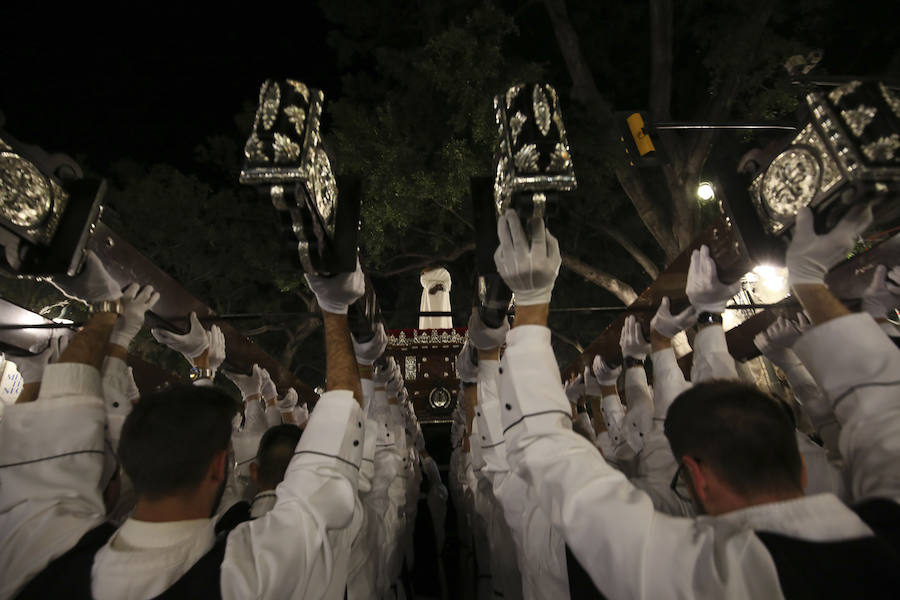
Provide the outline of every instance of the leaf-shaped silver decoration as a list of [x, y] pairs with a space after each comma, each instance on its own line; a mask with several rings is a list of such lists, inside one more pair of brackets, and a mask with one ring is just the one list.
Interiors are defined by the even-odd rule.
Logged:
[[246, 158], [250, 161], [256, 163], [262, 163], [269, 162], [269, 157], [265, 154], [263, 142], [258, 138], [255, 132], [252, 132], [245, 145], [244, 152]]
[[889, 89], [882, 83], [879, 84], [883, 96], [885, 100], [895, 115], [895, 116], [900, 117], [900, 95]]
[[272, 82], [265, 91], [263, 100], [260, 106], [260, 122], [266, 130], [271, 129], [275, 122], [280, 102], [280, 88], [276, 82]]
[[862, 105], [855, 109], [841, 111], [841, 115], [855, 136], [861, 136], [866, 126], [870, 124], [874, 118], [877, 112], [875, 108]]
[[506, 109], [510, 110], [512, 106], [512, 102], [522, 89], [523, 85], [517, 85], [508, 89], [506, 96]]
[[304, 131], [304, 126], [306, 119], [306, 112], [298, 106], [291, 105], [284, 108], [284, 112], [287, 116], [289, 122], [293, 124], [298, 135], [302, 136]]
[[516, 154], [514, 159], [517, 171], [522, 172], [538, 172], [538, 152], [535, 144], [527, 144], [520, 149]]
[[293, 142], [286, 136], [279, 133], [274, 133], [274, 158], [276, 163], [284, 163], [295, 162], [299, 161], [300, 149], [299, 145]]
[[536, 84], [533, 89], [532, 97], [535, 120], [537, 126], [542, 135], [546, 136], [549, 132], [551, 123], [551, 109], [546, 95], [541, 85]]
[[563, 143], [557, 143], [551, 156], [550, 163], [547, 168], [547, 172], [564, 172], [571, 169], [571, 155]]
[[295, 91], [301, 95], [308, 104], [309, 102], [309, 90], [307, 86], [303, 83], [295, 80], [288, 79], [287, 82]]
[[889, 136], [880, 138], [874, 142], [861, 146], [862, 151], [872, 162], [885, 162], [894, 160], [896, 156], [896, 152], [900, 146], [900, 135], [895, 133]]
[[844, 96], [853, 92], [862, 84], [861, 81], [852, 81], [835, 89], [828, 94], [829, 99], [835, 104], [839, 104]]
[[516, 114], [511, 117], [509, 121], [512, 137], [513, 144], [517, 143], [517, 139], [524, 125], [527, 121], [527, 117], [520, 111], [517, 111]]

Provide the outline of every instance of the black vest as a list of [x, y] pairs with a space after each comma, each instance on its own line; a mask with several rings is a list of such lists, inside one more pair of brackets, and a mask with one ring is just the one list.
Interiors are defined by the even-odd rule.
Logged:
[[[103, 523], [85, 534], [74, 547], [61, 556], [50, 562], [48, 566], [26, 585], [16, 598], [29, 599], [61, 598], [92, 600], [91, 583], [91, 572], [95, 554], [105, 545], [117, 528], [110, 523]], [[221, 599], [220, 570], [225, 553], [227, 533], [217, 537], [214, 547], [204, 555], [176, 582], [156, 598], [156, 600], [203, 599]]]
[[[900, 593], [900, 505], [891, 500], [871, 499], [851, 508], [877, 535], [833, 542], [810, 542], [771, 532], [759, 531], [754, 532], [772, 556], [779, 578], [779, 583], [785, 598], [794, 599], [851, 598], [896, 598]], [[592, 600], [606, 598], [597, 588], [566, 545], [567, 567], [571, 599], [576, 600]]]

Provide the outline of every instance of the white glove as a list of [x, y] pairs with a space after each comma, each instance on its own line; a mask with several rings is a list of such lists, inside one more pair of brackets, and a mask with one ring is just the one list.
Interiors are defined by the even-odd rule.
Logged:
[[264, 368], [260, 368], [262, 376], [260, 387], [260, 392], [263, 399], [268, 401], [269, 400], [277, 397], [278, 393], [274, 382], [271, 377], [270, 373]]
[[894, 312], [900, 305], [900, 265], [893, 267], [889, 273], [885, 265], [878, 265], [874, 272], [872, 281], [863, 293], [862, 300], [862, 309], [876, 319], [883, 319], [887, 317], [888, 313], [895, 314]]
[[580, 400], [585, 396], [585, 384], [583, 375], [578, 375], [576, 378], [565, 383], [564, 390], [569, 402], [573, 405], [577, 405]]
[[225, 346], [225, 338], [220, 328], [216, 325], [211, 325], [207, 335], [209, 346], [208, 358], [209, 368], [216, 372], [226, 357]]
[[112, 301], [120, 298], [122, 294], [121, 287], [109, 274], [96, 254], [91, 250], [85, 250], [86, 261], [83, 268], [79, 274], [73, 277], [62, 275], [54, 276], [49, 281], [67, 297], [89, 303], [94, 303], [104, 301]]
[[728, 301], [741, 290], [740, 280], [727, 286], [720, 282], [717, 275], [716, 265], [709, 253], [709, 248], [703, 244], [699, 249], [692, 252], [691, 260], [688, 272], [685, 292], [690, 302], [694, 306], [698, 313], [706, 312], [718, 314], [723, 312]]
[[521, 226], [517, 213], [509, 208], [498, 220], [498, 233], [500, 244], [493, 257], [499, 274], [515, 295], [516, 304], [521, 306], [545, 304], [549, 303], [554, 285], [561, 263], [558, 241], [547, 231], [541, 219], [532, 219], [530, 223], [532, 236], [530, 245]]
[[160, 294], [154, 291], [153, 287], [148, 285], [142, 288], [136, 283], [131, 283], [121, 295], [122, 311], [115, 324], [109, 339], [109, 343], [118, 345], [126, 349], [142, 327], [145, 319], [145, 313], [153, 307], [160, 298]]
[[316, 296], [319, 305], [322, 311], [335, 314], [347, 314], [348, 307], [365, 293], [365, 279], [358, 260], [353, 273], [342, 273], [328, 277], [312, 274], [304, 275], [310, 288]]
[[34, 354], [31, 356], [15, 357], [13, 361], [16, 366], [24, 384], [40, 382], [45, 368], [49, 363], [56, 362], [68, 344], [69, 340], [69, 336], [59, 336], [53, 335], [49, 340], [47, 347], [42, 350], [39, 344], [32, 345], [28, 350]]
[[354, 337], [353, 342], [354, 350], [358, 364], [367, 365], [372, 365], [384, 352], [387, 346], [388, 339], [384, 329], [383, 323], [379, 323], [372, 339], [364, 343], [358, 343]]
[[460, 380], [465, 383], [473, 383], [477, 382], [478, 370], [478, 365], [473, 361], [474, 349], [471, 340], [467, 340], [456, 359], [456, 368]]
[[386, 365], [382, 367], [376, 367], [373, 373], [373, 381], [377, 387], [385, 386], [390, 379], [394, 371], [400, 372], [393, 357], [388, 357], [386, 360]]
[[159, 343], [163, 344], [172, 349], [179, 352], [191, 363], [195, 357], [200, 356], [209, 346], [209, 340], [207, 332], [204, 329], [195, 312], [190, 312], [190, 330], [185, 334], [178, 334], [165, 330], [157, 328], [151, 329], [151, 334]]
[[487, 327], [482, 320], [477, 309], [473, 310], [468, 323], [468, 333], [469, 339], [477, 350], [490, 350], [502, 346], [506, 339], [506, 335], [510, 328], [507, 320], [505, 319], [500, 327], [493, 329]]
[[282, 398], [277, 400], [277, 406], [281, 412], [292, 412], [297, 405], [298, 399], [298, 394], [294, 388], [289, 388]]
[[808, 207], [801, 208], [797, 213], [793, 237], [786, 252], [785, 260], [788, 271], [788, 282], [791, 288], [798, 284], [822, 284], [826, 274], [831, 268], [845, 260], [849, 251], [854, 245], [859, 236], [871, 223], [873, 218], [870, 205], [864, 207], [851, 209], [831, 231], [823, 235], [818, 235], [814, 232], [813, 215]]
[[785, 370], [800, 364], [799, 359], [792, 349], [793, 345], [801, 335], [801, 331], [790, 321], [782, 317], [778, 317], [765, 331], [755, 335], [753, 342], [762, 354], [774, 364]]
[[385, 385], [387, 396], [390, 397], [398, 398], [398, 395], [403, 387], [404, 382], [398, 371], [398, 372], [392, 374], [391, 379], [388, 380]]
[[668, 297], [663, 297], [660, 302], [659, 308], [650, 323], [652, 331], [655, 331], [662, 336], [670, 339], [693, 324], [696, 320], [697, 316], [697, 312], [694, 306], [690, 305], [680, 313], [673, 315], [670, 310], [670, 302]]
[[621, 373], [622, 367], [620, 366], [613, 369], [607, 365], [600, 355], [596, 355], [593, 364], [593, 372], [599, 383], [603, 386], [614, 386], [616, 383]]
[[643, 335], [641, 325], [634, 315], [628, 315], [623, 325], [620, 338], [620, 346], [623, 357], [631, 357], [640, 360], [644, 360], [651, 349], [649, 342], [646, 341]]
[[585, 386], [585, 394], [586, 396], [599, 398], [602, 397], [601, 384], [593, 373], [591, 367], [585, 367], [583, 375]]
[[306, 404], [298, 405], [294, 408], [294, 413], [295, 423], [298, 427], [302, 427], [308, 422], [309, 418], [309, 412], [308, 408]]
[[228, 371], [224, 371], [225, 376], [234, 383], [241, 393], [243, 399], [256, 395], [261, 395], [261, 389], [263, 381], [263, 371], [258, 365], [254, 364], [250, 375], [241, 374]]

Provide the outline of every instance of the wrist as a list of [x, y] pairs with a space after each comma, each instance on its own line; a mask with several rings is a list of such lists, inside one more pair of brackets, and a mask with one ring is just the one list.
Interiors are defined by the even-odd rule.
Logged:
[[671, 338], [665, 336], [656, 330], [651, 328], [650, 341], [652, 351], [656, 351], [666, 349], [672, 346]]
[[638, 367], [643, 369], [644, 363], [644, 357], [626, 356], [624, 359], [624, 365], [626, 369], [634, 368]]
[[723, 322], [723, 318], [721, 312], [713, 312], [705, 310], [700, 312], [697, 319], [697, 324], [700, 329], [715, 325], [722, 326]]
[[485, 360], [492, 361], [498, 361], [500, 353], [499, 352], [499, 347], [495, 347], [487, 350], [478, 350], [478, 357], [479, 361]]
[[210, 369], [209, 356], [209, 349], [207, 348], [198, 356], [192, 358], [191, 361], [194, 366], [201, 369]]
[[517, 304], [515, 314], [513, 327], [529, 325], [547, 326], [547, 321], [549, 313], [549, 303], [538, 304], [521, 306]]
[[108, 356], [120, 359], [124, 361], [127, 359], [127, 349], [121, 345], [117, 343], [110, 341], [107, 347], [107, 356]]

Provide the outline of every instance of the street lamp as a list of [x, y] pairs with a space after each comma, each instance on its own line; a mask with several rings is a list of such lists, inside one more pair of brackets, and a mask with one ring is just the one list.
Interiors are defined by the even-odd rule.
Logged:
[[697, 191], [697, 195], [700, 199], [704, 201], [708, 201], [714, 198], [715, 194], [714, 189], [711, 183], [707, 182], [701, 182], [698, 186]]

